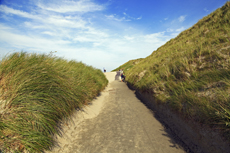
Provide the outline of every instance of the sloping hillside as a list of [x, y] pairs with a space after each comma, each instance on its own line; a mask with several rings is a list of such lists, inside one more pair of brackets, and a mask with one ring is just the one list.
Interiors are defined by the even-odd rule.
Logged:
[[126, 77], [127, 82], [143, 93], [148, 93], [160, 104], [166, 105], [176, 112], [186, 118], [211, 127], [217, 129], [222, 129], [226, 138], [230, 138], [230, 62], [230, 2], [228, 2], [222, 7], [202, 19], [192, 27], [184, 31], [174, 39], [172, 39], [152, 53], [152, 54], [141, 61], [130, 69], [125, 69]]
[[64, 124], [66, 119], [77, 109], [81, 109], [84, 105], [88, 103], [102, 91], [108, 83], [108, 82], [105, 76], [100, 70], [76, 61], [69, 61], [52, 55], [38, 54], [30, 54], [22, 52], [11, 54], [0, 61], [0, 137], [0, 152], [42, 152], [45, 150], [51, 149], [55, 142], [54, 135], [58, 134], [62, 135], [60, 124]]
[[143, 58], [138, 58], [140, 59], [131, 60], [127, 62], [119, 67], [113, 70], [114, 71], [120, 71], [118, 70], [123, 69], [125, 71], [129, 70], [131, 68], [135, 65], [139, 63]]

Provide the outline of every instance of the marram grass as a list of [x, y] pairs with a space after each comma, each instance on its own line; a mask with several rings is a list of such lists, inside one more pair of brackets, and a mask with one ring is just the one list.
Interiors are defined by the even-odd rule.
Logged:
[[169, 106], [171, 109], [187, 118], [206, 125], [210, 126], [215, 129], [220, 129], [223, 131], [223, 135], [230, 141], [230, 2], [227, 2], [224, 6], [218, 9], [209, 15], [205, 17], [193, 26], [179, 34], [176, 38], [172, 39], [152, 53], [151, 55], [143, 59], [138, 63], [134, 65], [133, 60], [126, 63], [119, 67], [118, 69], [124, 69], [126, 76], [126, 81], [141, 91], [146, 92], [152, 95], [157, 103]]
[[0, 67], [0, 143], [1, 151], [6, 152], [21, 152], [25, 151], [30, 152], [42, 152], [51, 148], [54, 143], [53, 138], [54, 134], [59, 134], [62, 132], [58, 126], [65, 118], [69, 117], [74, 110], [78, 109], [98, 95], [100, 91], [104, 89], [108, 82], [103, 73], [99, 70], [80, 62], [70, 61], [50, 55], [38, 54], [28, 54], [23, 52], [10, 55], [1, 60]]

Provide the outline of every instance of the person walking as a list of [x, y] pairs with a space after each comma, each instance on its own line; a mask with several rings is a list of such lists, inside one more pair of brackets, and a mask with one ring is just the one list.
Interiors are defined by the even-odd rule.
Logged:
[[125, 74], [122, 70], [121, 77], [121, 81], [124, 82], [125, 80]]
[[126, 77], [124, 73], [121, 75], [122, 82], [125, 82], [125, 77]]
[[120, 74], [120, 79], [122, 82], [122, 77], [121, 77], [123, 73], [123, 70], [121, 69], [119, 70]]

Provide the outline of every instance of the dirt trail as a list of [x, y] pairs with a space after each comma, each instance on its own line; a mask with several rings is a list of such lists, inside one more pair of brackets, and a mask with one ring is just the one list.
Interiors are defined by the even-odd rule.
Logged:
[[137, 99], [133, 91], [128, 88], [124, 82], [120, 82], [119, 78], [116, 74], [116, 72], [107, 72], [105, 74], [110, 82], [109, 84], [99, 97], [94, 100], [91, 105], [87, 106], [83, 111], [77, 111], [72, 117], [68, 125], [63, 126], [63, 137], [57, 137], [57, 139], [59, 146], [54, 147], [52, 151], [46, 153], [104, 153], [176, 153], [186, 152], [179, 144], [181, 143], [155, 118], [153, 112], [149, 110], [146, 106]]

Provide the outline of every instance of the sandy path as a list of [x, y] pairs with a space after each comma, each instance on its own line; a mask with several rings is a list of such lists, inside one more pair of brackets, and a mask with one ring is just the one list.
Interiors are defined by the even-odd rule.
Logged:
[[56, 141], [59, 143], [51, 150], [53, 151], [46, 151], [46, 153], [52, 153], [67, 152], [70, 150], [68, 149], [70, 144], [75, 138], [74, 136], [78, 134], [80, 132], [76, 129], [81, 126], [81, 123], [88, 119], [91, 119], [97, 116], [100, 112], [103, 106], [105, 101], [103, 100], [109, 95], [108, 91], [111, 90], [110, 83], [114, 81], [115, 80], [116, 72], [107, 72], [105, 73], [104, 73], [109, 82], [108, 86], [107, 86], [103, 92], [100, 93], [102, 94], [95, 99], [94, 99], [90, 105], [85, 107], [83, 110], [84, 111], [78, 111], [74, 112], [74, 113], [70, 119], [66, 124], [62, 126], [63, 135], [61, 137], [59, 136], [56, 137]]
[[137, 153], [141, 152], [148, 153], [179, 153], [186, 152], [178, 144], [178, 142], [167, 129], [162, 126], [160, 122], [156, 120], [152, 112], [136, 98], [134, 93], [122, 82], [118, 80], [114, 81], [117, 77], [115, 72], [107, 72], [105, 74], [109, 81], [109, 84], [99, 97], [92, 101], [92, 105], [87, 106], [83, 111], [75, 112], [71, 119], [73, 121], [63, 127], [63, 137], [57, 137], [58, 144], [60, 145], [53, 148], [52, 153], [118, 153], [116, 152], [124, 153]]

